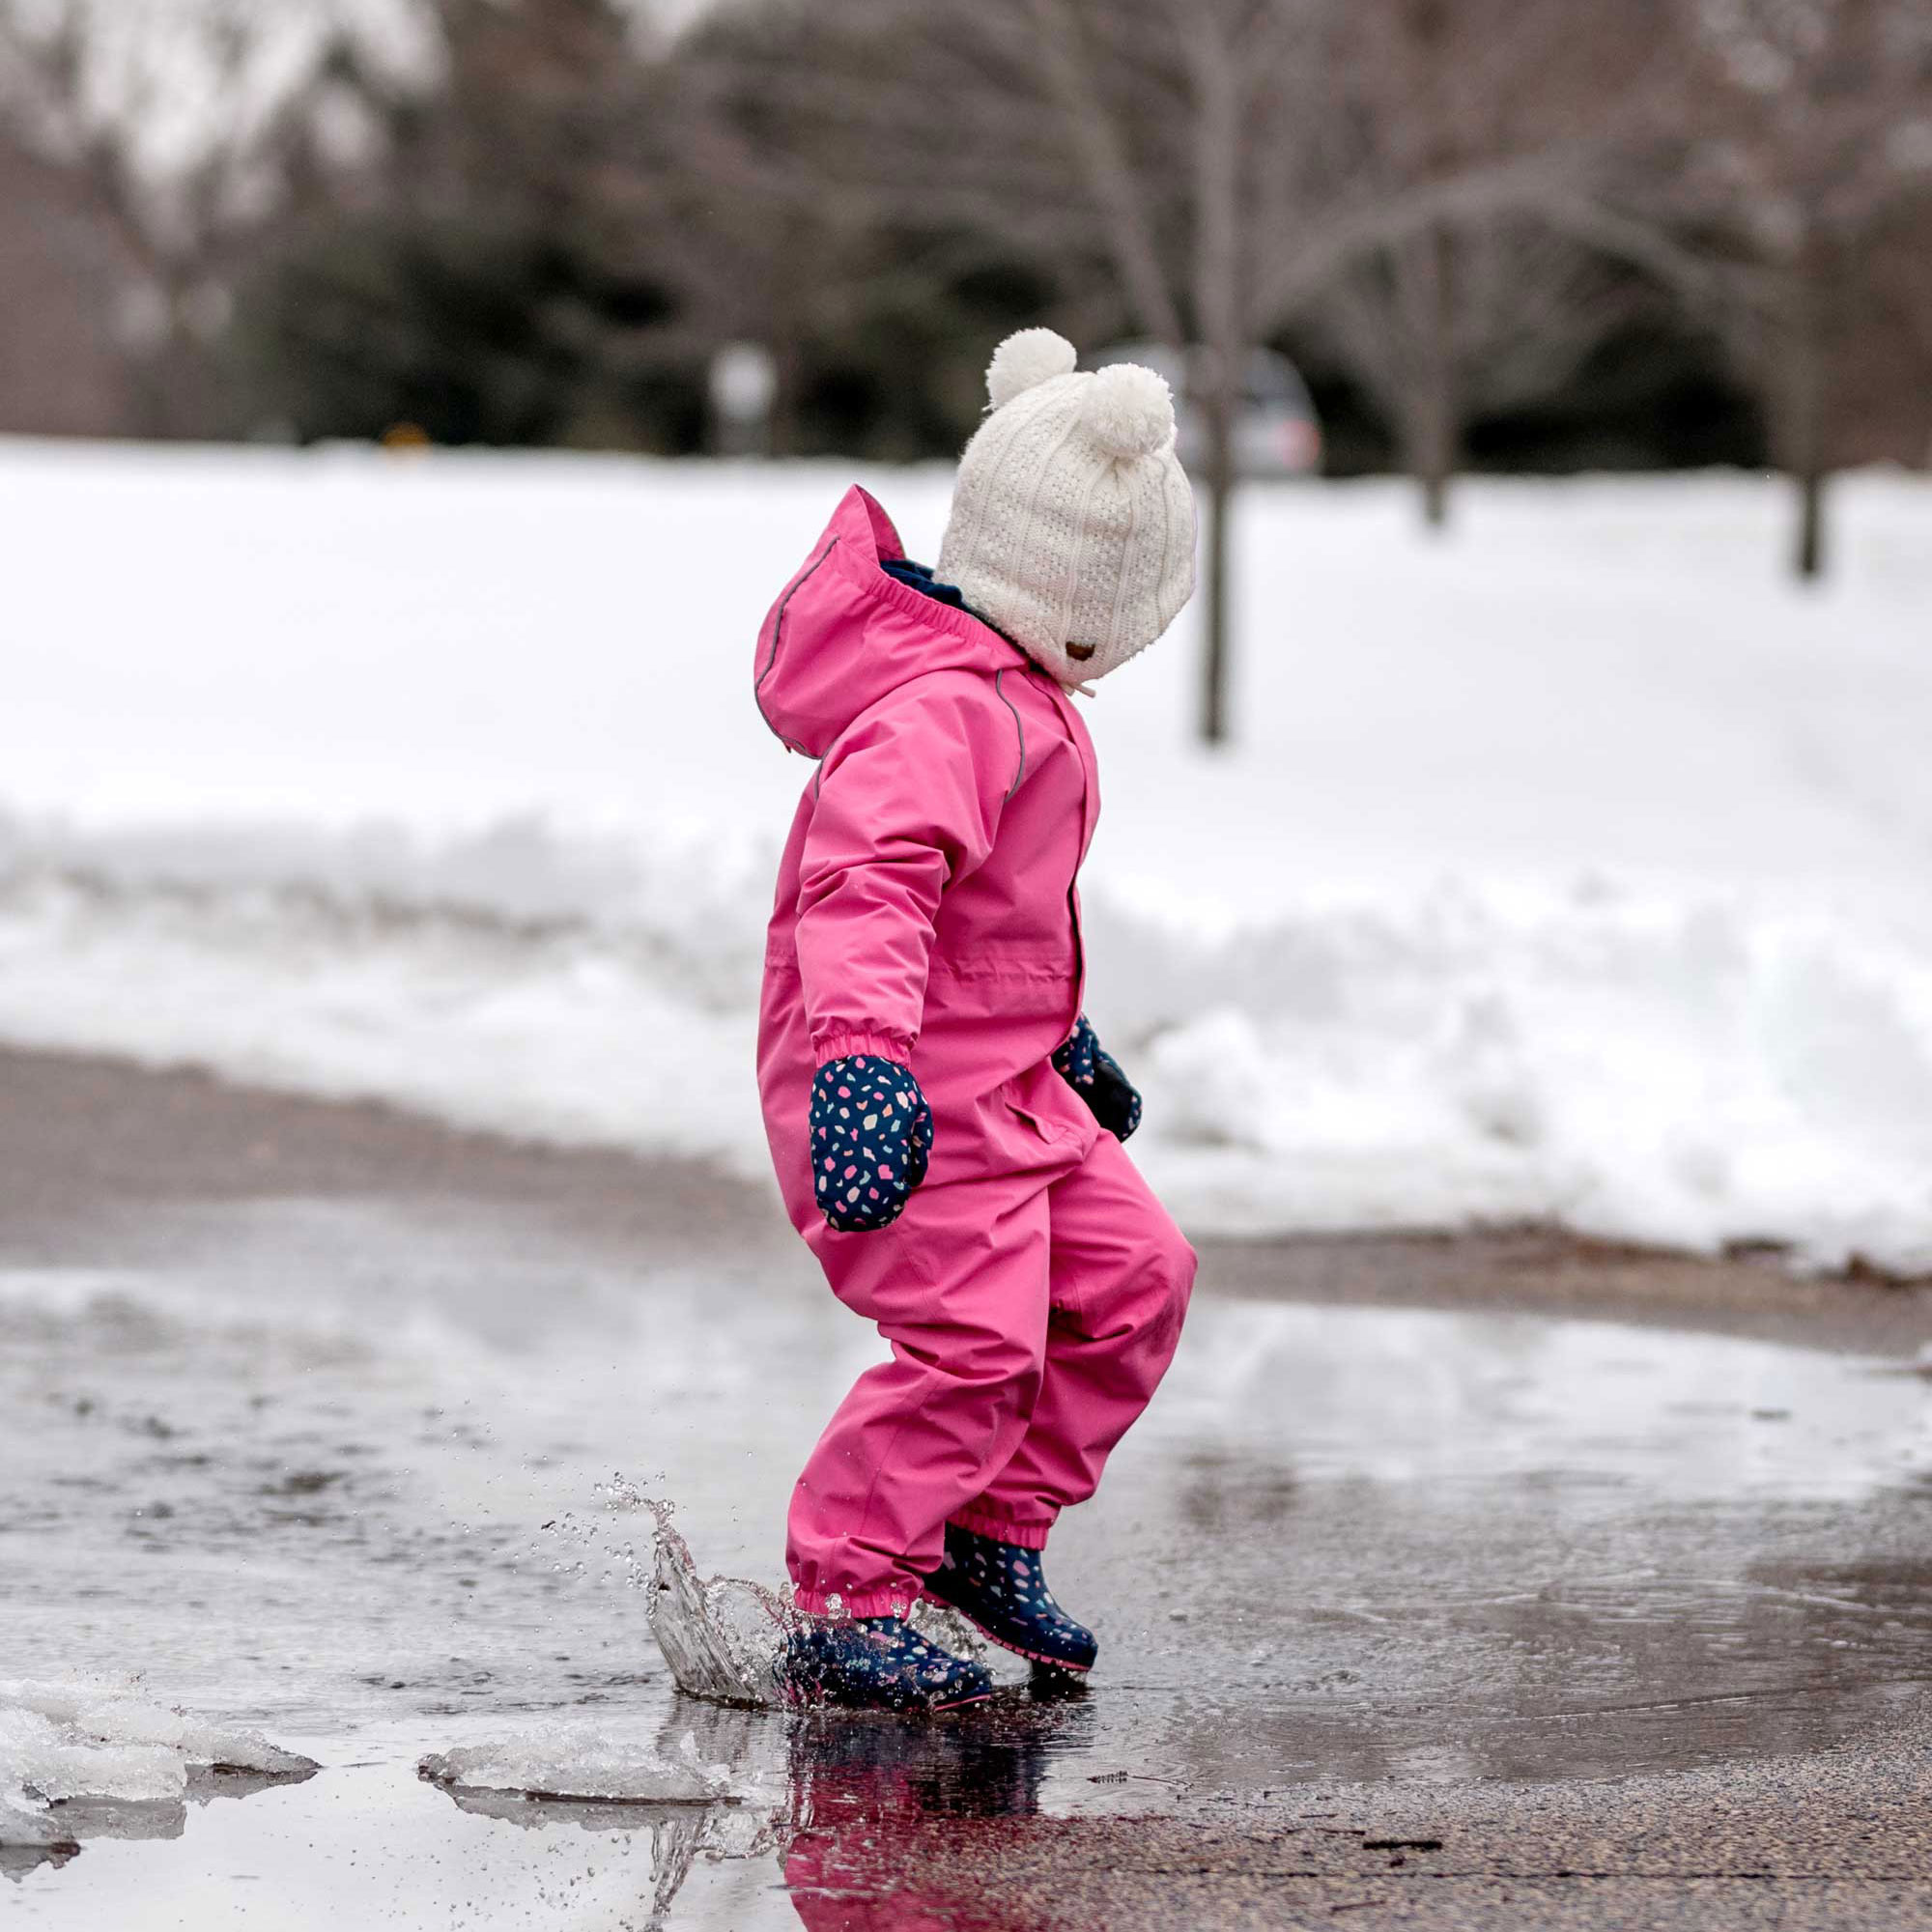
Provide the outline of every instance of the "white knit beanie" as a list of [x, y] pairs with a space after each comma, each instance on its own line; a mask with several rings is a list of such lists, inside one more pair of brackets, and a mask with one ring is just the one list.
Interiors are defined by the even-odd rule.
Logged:
[[1002, 342], [986, 372], [990, 412], [963, 453], [936, 574], [958, 587], [970, 607], [1009, 637], [1064, 685], [1098, 678], [1156, 641], [1185, 603], [1195, 587], [1195, 516], [1192, 493], [1176, 453], [1176, 422], [1169, 385], [1152, 370], [1127, 363], [1080, 374], [1073, 346], [1052, 330], [1030, 327]]

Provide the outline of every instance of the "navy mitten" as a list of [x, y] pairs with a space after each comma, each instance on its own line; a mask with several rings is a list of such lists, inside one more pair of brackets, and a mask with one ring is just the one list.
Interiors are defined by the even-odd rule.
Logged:
[[924, 1179], [933, 1140], [932, 1113], [910, 1069], [879, 1055], [856, 1055], [825, 1063], [814, 1078], [810, 1096], [810, 1134], [817, 1203], [832, 1230], [844, 1233], [875, 1231], [889, 1226], [903, 1211], [911, 1191]]
[[1053, 1054], [1053, 1065], [1082, 1097], [1100, 1125], [1123, 1143], [1141, 1123], [1142, 1096], [1127, 1079], [1118, 1063], [1101, 1047], [1088, 1019], [1082, 1014], [1071, 1037]]

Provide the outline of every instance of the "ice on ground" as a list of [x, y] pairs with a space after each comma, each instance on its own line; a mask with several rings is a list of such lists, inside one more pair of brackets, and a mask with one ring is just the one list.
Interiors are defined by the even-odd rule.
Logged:
[[[1453, 542], [1420, 536], [1403, 492], [1383, 487], [1251, 491], [1242, 511], [1236, 746], [1210, 756], [1187, 742], [1200, 639], [1192, 621], [1104, 686], [1091, 710], [1108, 803], [1087, 873], [1092, 1014], [1149, 1099], [1136, 1155], [1192, 1229], [1252, 1232], [1550, 1219], [1588, 1233], [1693, 1247], [1782, 1241], [1810, 1262], [1932, 1268], [1932, 667], [1922, 617], [1932, 594], [1932, 485], [1877, 475], [1842, 487], [1838, 579], [1799, 593], [1776, 571], [1783, 496], [1745, 477], [1469, 487]], [[0, 444], [0, 511], [17, 539], [0, 644], [14, 643], [0, 735], [0, 1039], [185, 1063], [325, 1096], [377, 1096], [484, 1128], [719, 1157], [762, 1179], [769, 1162], [749, 1072], [761, 943], [777, 849], [808, 768], [777, 752], [747, 701], [748, 639], [850, 471], [607, 461], [94, 450]], [[867, 474], [917, 553], [933, 549], [949, 486], [940, 470]]]
[[457, 1748], [422, 1759], [418, 1772], [426, 1780], [453, 1787], [519, 1792], [536, 1798], [654, 1804], [713, 1804], [744, 1796], [730, 1766], [703, 1763], [694, 1731], [685, 1732], [671, 1756], [647, 1744], [585, 1732], [581, 1725], [559, 1720], [513, 1738]]
[[252, 1730], [220, 1726], [147, 1701], [128, 1690], [77, 1682], [0, 1682], [0, 1845], [54, 1845], [70, 1837], [52, 1807], [75, 1800], [145, 1804], [180, 1801], [195, 1772], [245, 1772], [272, 1777], [304, 1776], [318, 1769], [313, 1761], [279, 1748]]

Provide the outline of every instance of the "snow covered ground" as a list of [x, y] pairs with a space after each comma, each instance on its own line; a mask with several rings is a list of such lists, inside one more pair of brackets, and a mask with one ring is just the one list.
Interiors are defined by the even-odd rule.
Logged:
[[[1428, 542], [1393, 486], [1256, 489], [1242, 514], [1237, 745], [1213, 756], [1189, 744], [1199, 638], [1189, 620], [1091, 705], [1108, 804], [1088, 873], [1094, 1018], [1149, 1092], [1139, 1156], [1193, 1228], [1294, 1229], [1554, 1217], [1584, 1231], [1693, 1245], [1776, 1239], [1814, 1261], [1932, 1265], [1932, 483], [1872, 475], [1842, 488], [1842, 568], [1822, 591], [1798, 592], [1776, 571], [1784, 497], [1753, 478], [1472, 485], [1453, 542]], [[371, 1094], [521, 1134], [708, 1152], [766, 1172], [750, 1069], [753, 1002], [775, 853], [808, 767], [777, 749], [748, 699], [756, 623], [854, 472], [845, 467], [710, 468], [595, 459], [152, 451], [0, 443], [6, 591], [0, 621], [0, 1038], [206, 1064], [242, 1078], [325, 1094]], [[860, 473], [928, 556], [945, 517], [943, 470]]]

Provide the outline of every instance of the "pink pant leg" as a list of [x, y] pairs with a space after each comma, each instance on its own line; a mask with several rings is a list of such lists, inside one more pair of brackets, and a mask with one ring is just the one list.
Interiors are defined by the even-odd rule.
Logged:
[[789, 1518], [787, 1562], [802, 1608], [818, 1611], [833, 1591], [855, 1615], [889, 1614], [922, 1594], [923, 1577], [940, 1565], [945, 1520], [978, 1493], [1017, 1449], [1035, 1406], [1047, 1342], [1049, 1259], [1047, 1175], [1034, 1173], [925, 1185], [891, 1229], [850, 1236], [814, 1231], [814, 1248], [840, 1301], [879, 1324], [893, 1357], [861, 1377], [822, 1435], [795, 1488]]
[[1063, 1508], [1092, 1496], [1111, 1450], [1145, 1409], [1176, 1351], [1195, 1275], [1197, 1256], [1115, 1138], [1103, 1134], [1082, 1164], [1054, 1181], [1047, 1192], [1051, 1317], [1041, 1383], [1019, 1445], [980, 1497], [953, 1514], [962, 1526], [1037, 1549]]

